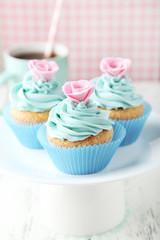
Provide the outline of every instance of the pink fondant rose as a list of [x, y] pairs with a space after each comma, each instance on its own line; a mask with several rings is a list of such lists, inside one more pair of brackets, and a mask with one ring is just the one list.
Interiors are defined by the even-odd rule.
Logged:
[[127, 59], [123, 58], [117, 57], [119, 58], [103, 58], [100, 63], [100, 68], [103, 72], [115, 77], [119, 75], [122, 76], [124, 76], [126, 71], [127, 71], [131, 64], [131, 60], [126, 58]]
[[64, 94], [74, 102], [77, 103], [84, 101], [86, 102], [88, 101], [90, 96], [93, 92], [95, 89], [95, 85], [91, 81], [85, 80], [81, 80], [77, 81], [67, 82], [63, 85], [63, 88]]
[[53, 77], [56, 72], [57, 72], [59, 68], [57, 64], [53, 61], [40, 60], [36, 60], [37, 59], [33, 60], [30, 60], [28, 64], [32, 74], [35, 80], [37, 81], [41, 79], [45, 79], [46, 81], [50, 81]]

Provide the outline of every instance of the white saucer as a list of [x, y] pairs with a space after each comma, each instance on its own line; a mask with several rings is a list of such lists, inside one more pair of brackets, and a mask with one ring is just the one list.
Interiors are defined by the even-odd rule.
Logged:
[[153, 169], [160, 166], [160, 114], [152, 112], [138, 140], [133, 144], [129, 146], [119, 148], [113, 157], [109, 165], [102, 171], [96, 174], [75, 176], [61, 173], [55, 168], [46, 152], [43, 150], [31, 150], [24, 147], [19, 143], [15, 136], [2, 117], [0, 117], [0, 170], [2, 173], [9, 174], [28, 180], [42, 183], [57, 184], [67, 184], [74, 185], [93, 184], [98, 183], [115, 181], [135, 176], [144, 173]]

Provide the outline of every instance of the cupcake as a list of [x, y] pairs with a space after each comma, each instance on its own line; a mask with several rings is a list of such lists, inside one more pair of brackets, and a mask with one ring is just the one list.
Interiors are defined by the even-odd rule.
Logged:
[[14, 132], [21, 143], [25, 146], [31, 148], [42, 148], [36, 136], [38, 128], [40, 127], [42, 123], [46, 122], [48, 118], [50, 109], [56, 105], [65, 98], [65, 96], [54, 75], [58, 71], [58, 67], [56, 63], [52, 61], [49, 62], [44, 60], [30, 60], [29, 63], [30, 72], [26, 74], [23, 81], [13, 86], [9, 94], [9, 98], [12, 106], [7, 106], [4, 112], [4, 116], [7, 122]]
[[109, 112], [98, 109], [96, 105], [89, 98], [95, 88], [94, 84], [91, 81], [83, 80], [73, 82], [68, 82], [63, 86], [63, 90], [67, 98], [51, 109], [46, 126], [42, 126], [38, 132], [38, 138], [44, 148], [48, 153], [56, 167], [63, 172], [71, 174], [87, 174], [97, 172], [105, 168], [125, 135], [125, 130], [119, 125], [116, 130], [112, 127], [113, 121], [109, 117]]
[[148, 103], [144, 102], [141, 95], [136, 93], [134, 86], [131, 83], [131, 79], [125, 74], [129, 68], [131, 64], [131, 59], [115, 58], [103, 58], [100, 64], [100, 68], [104, 73], [99, 77], [92, 80], [96, 87], [94, 92], [91, 97], [91, 98], [97, 105], [100, 109], [106, 110], [111, 112], [109, 117], [119, 122], [127, 129], [126, 136], [121, 145], [128, 145], [136, 141], [151, 111], [151, 107]]

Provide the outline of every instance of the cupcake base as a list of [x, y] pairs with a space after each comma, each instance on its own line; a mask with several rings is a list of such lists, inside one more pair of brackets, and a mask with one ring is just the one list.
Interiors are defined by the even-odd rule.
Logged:
[[134, 119], [139, 117], [143, 115], [144, 109], [144, 107], [142, 103], [140, 106], [131, 108], [123, 109], [122, 108], [115, 110], [113, 109], [109, 110], [111, 109], [106, 109], [99, 107], [100, 109], [110, 111], [110, 113], [109, 117], [113, 119], [120, 120], [125, 120]]
[[141, 132], [146, 121], [150, 114], [152, 109], [150, 105], [146, 102], [143, 102], [144, 110], [144, 111], [142, 116], [138, 118], [130, 120], [117, 120], [113, 119], [113, 120], [116, 124], [117, 122], [123, 125], [123, 126], [126, 130], [126, 135], [124, 139], [120, 145], [121, 146], [126, 146], [131, 144], [135, 142], [138, 138]]
[[98, 172], [102, 170], [107, 166], [115, 152], [125, 136], [126, 132], [124, 128], [121, 124], [117, 123], [113, 127], [114, 134], [111, 142], [92, 146], [88, 146], [68, 148], [62, 147], [51, 146], [47, 138], [46, 130], [46, 126], [44, 125], [39, 129], [38, 134], [38, 138], [41, 144], [46, 151], [50, 157], [54, 165], [61, 171], [65, 173], [77, 175], [88, 174], [90, 174]]
[[28, 148], [35, 149], [41, 149], [43, 148], [39, 142], [37, 138], [37, 132], [42, 125], [42, 122], [41, 124], [27, 125], [21, 125], [17, 124], [11, 116], [10, 114], [11, 106], [9, 105], [4, 109], [3, 114], [3, 116], [5, 120], [14, 133], [17, 138], [22, 145]]
[[46, 122], [48, 118], [49, 114], [49, 110], [42, 112], [37, 112], [25, 111], [19, 110], [13, 107], [11, 107], [10, 113], [12, 118], [19, 124], [26, 125], [32, 125], [38, 123], [38, 124], [41, 123]]
[[63, 140], [55, 138], [51, 138], [47, 133], [47, 137], [49, 141], [52, 146], [66, 147], [66, 148], [71, 147], [71, 148], [76, 147], [82, 146], [80, 147], [92, 145], [92, 147], [95, 143], [96, 145], [100, 144], [107, 143], [111, 141], [113, 136], [113, 128], [110, 130], [104, 130], [95, 136], [91, 136], [83, 140], [79, 141], [72, 142], [68, 140], [67, 139], [63, 141]]

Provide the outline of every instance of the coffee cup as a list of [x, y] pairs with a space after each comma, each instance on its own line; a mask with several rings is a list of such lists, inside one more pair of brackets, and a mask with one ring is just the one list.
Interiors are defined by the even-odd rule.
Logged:
[[[0, 85], [5, 84], [3, 83], [9, 82], [9, 85], [12, 85], [18, 82], [23, 80], [23, 78], [27, 71], [29, 71], [28, 65], [28, 61], [31, 59], [44, 59], [43, 56], [45, 46], [45, 42], [36, 42], [32, 43], [26, 43], [19, 45], [16, 46], [4, 52], [4, 59], [5, 71], [0, 74]], [[58, 43], [55, 43], [53, 47], [53, 53], [51, 57], [45, 60], [51, 61], [55, 61], [59, 67], [59, 71], [56, 74], [56, 79], [60, 84], [64, 84], [68, 79], [68, 48], [62, 44]]]

